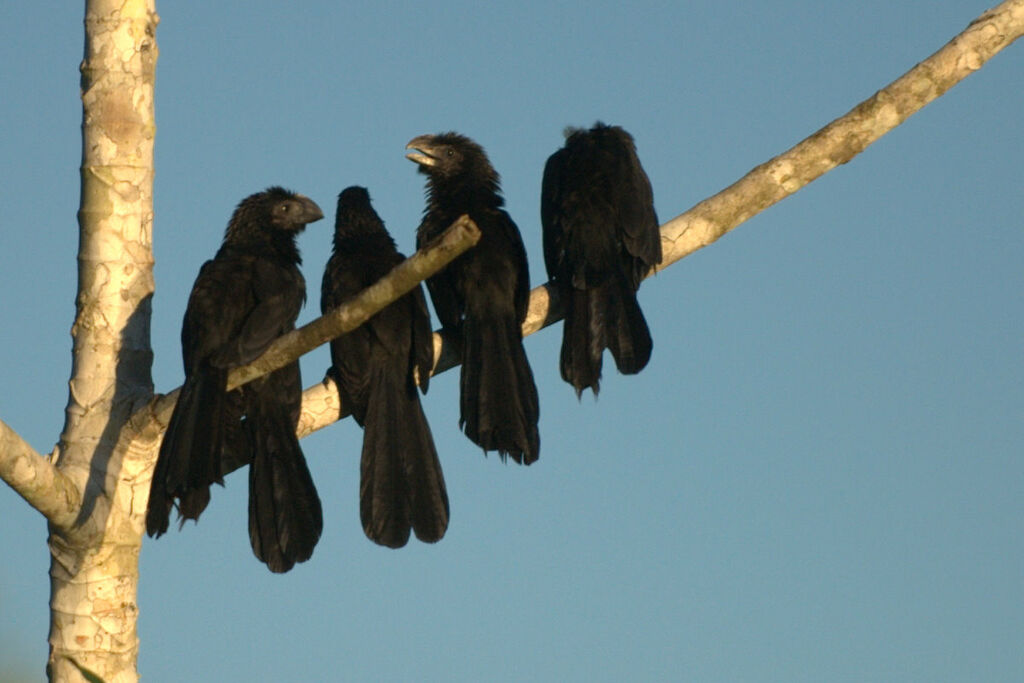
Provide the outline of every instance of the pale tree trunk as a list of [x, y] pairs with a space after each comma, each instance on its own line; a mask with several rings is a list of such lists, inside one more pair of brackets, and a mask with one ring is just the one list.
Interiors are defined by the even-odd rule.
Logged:
[[127, 419], [154, 395], [151, 376], [150, 307], [153, 290], [152, 219], [155, 66], [157, 60], [155, 0], [90, 0], [86, 3], [84, 60], [81, 67], [83, 112], [78, 296], [73, 327], [73, 362], [65, 424], [56, 452], [56, 466], [80, 494], [78, 504], [50, 523], [51, 581], [51, 612], [49, 674], [53, 681], [87, 680], [86, 672], [109, 683], [135, 680], [138, 643], [136, 630], [138, 563], [143, 528], [138, 506], [144, 506], [148, 493], [142, 473], [151, 461], [160, 435], [152, 429], [147, 441], [133, 434]]
[[[49, 676], [54, 681], [135, 681], [138, 644], [136, 632], [138, 564], [149, 485], [157, 449], [177, 392], [155, 397], [151, 381], [150, 304], [153, 291], [151, 242], [154, 120], [153, 95], [157, 53], [155, 0], [86, 0], [86, 53], [82, 66], [83, 134], [78, 297], [73, 334], [73, 362], [65, 425], [55, 452], [48, 457], [39, 454], [0, 420], [0, 477], [49, 520], [51, 563], [51, 614]], [[660, 269], [711, 243], [737, 225], [854, 156], [1024, 34], [1024, 0], [1009, 0], [982, 16], [946, 46], [854, 110], [661, 227], [665, 257]], [[297, 357], [331, 337], [353, 328], [473, 244], [479, 236], [474, 225], [453, 225], [451, 239], [416, 256], [357, 299], [283, 339], [250, 367], [233, 373], [232, 383], [247, 381]], [[315, 384], [305, 391], [300, 436], [320, 428], [348, 414], [331, 382]], [[546, 285], [533, 290], [525, 335], [561, 319], [561, 308]], [[436, 373], [457, 364], [458, 352], [435, 334]]]

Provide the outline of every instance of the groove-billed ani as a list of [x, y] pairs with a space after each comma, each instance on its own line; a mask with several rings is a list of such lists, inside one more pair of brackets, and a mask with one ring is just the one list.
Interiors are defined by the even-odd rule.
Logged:
[[427, 206], [416, 236], [419, 249], [437, 237], [461, 215], [468, 214], [481, 230], [480, 243], [460, 256], [426, 282], [440, 323], [462, 339], [462, 363], [460, 383], [460, 424], [468, 438], [486, 450], [497, 450], [503, 459], [509, 454], [517, 463], [530, 464], [539, 458], [538, 395], [522, 342], [521, 326], [525, 318], [529, 299], [529, 275], [526, 253], [518, 228], [504, 209], [497, 175], [482, 148], [467, 137], [452, 132], [415, 137], [406, 147], [415, 150], [407, 155], [427, 177]]
[[273, 572], [283, 572], [310, 557], [322, 531], [321, 505], [295, 433], [301, 405], [302, 388], [298, 361], [229, 392], [225, 391], [229, 371], [257, 359], [277, 337], [291, 330], [305, 298], [305, 282], [297, 266], [302, 262], [294, 239], [308, 224], [324, 217], [318, 206], [307, 197], [274, 187], [245, 198], [234, 211], [217, 255], [202, 266], [190, 296], [181, 331], [185, 380], [161, 446], [151, 486], [146, 523], [149, 535], [158, 537], [167, 530], [170, 511], [176, 500], [180, 518], [197, 520], [210, 500], [210, 484], [223, 484], [223, 474], [243, 464], [249, 463], [249, 531], [253, 552]]
[[[430, 430], [417, 393], [415, 373], [425, 394], [433, 364], [432, 328], [421, 286], [387, 306], [358, 328], [330, 342], [332, 366], [328, 374], [335, 380], [344, 403], [364, 430], [361, 460], [360, 515], [365, 534], [378, 544], [396, 548], [406, 545], [411, 528], [422, 542], [436, 542], [442, 538], [448, 525], [449, 506], [442, 471]], [[324, 314], [377, 281], [404, 259], [373, 208], [366, 188], [352, 186], [341, 192], [338, 198], [333, 251], [323, 276], [321, 307]]]
[[651, 184], [637, 157], [633, 138], [623, 128], [599, 123], [589, 130], [568, 129], [565, 146], [548, 158], [543, 176], [541, 206], [545, 261], [549, 277], [558, 289], [566, 306], [560, 362], [561, 377], [575, 388], [579, 398], [586, 387], [598, 394], [604, 348], [610, 349], [621, 374], [636, 374], [648, 364], [652, 349], [652, 337], [635, 295], [643, 275], [663, 258]]

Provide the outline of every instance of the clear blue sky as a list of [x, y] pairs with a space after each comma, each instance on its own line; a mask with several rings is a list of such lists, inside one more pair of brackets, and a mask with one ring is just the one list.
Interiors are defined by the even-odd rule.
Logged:
[[[139, 601], [140, 670], [146, 681], [414, 680], [435, 681], [1024, 681], [1024, 197], [1024, 44], [1018, 43], [848, 164], [644, 284], [640, 294], [656, 343], [651, 365], [636, 378], [606, 373], [600, 400], [578, 400], [556, 371], [560, 325], [526, 340], [541, 396], [542, 459], [529, 469], [487, 458], [457, 431], [457, 374], [439, 376], [425, 400], [448, 484], [453, 520], [442, 542], [390, 551], [366, 541], [358, 521], [357, 482], [361, 430], [348, 419], [303, 441], [325, 508], [325, 532], [312, 560], [283, 576], [269, 574], [248, 549], [245, 475], [230, 476], [199, 524], [143, 544]], [[562, 127], [604, 120], [632, 131], [665, 222], [856, 105], [945, 43], [996, 0], [825, 2], [438, 3], [218, 2], [160, 2], [155, 203], [154, 381], [162, 393], [181, 384], [179, 324], [196, 270], [216, 249], [231, 211], [240, 198], [273, 183], [313, 196], [329, 215], [300, 238], [312, 297], [300, 321], [315, 317], [320, 272], [328, 256], [335, 195], [348, 184], [364, 184], [402, 249], [410, 252], [423, 204], [423, 183], [402, 148], [416, 134], [454, 129], [477, 139], [489, 152], [528, 248], [534, 285], [544, 281], [538, 202], [543, 161], [562, 143]], [[0, 415], [39, 451], [50, 451], [64, 421], [76, 276], [82, 4], [5, 2], [0, 10], [0, 321]], [[0, 485], [0, 671], [38, 681], [46, 659], [48, 572], [45, 523], [9, 489]], [[319, 381], [329, 360], [323, 348], [301, 359], [306, 385]]]

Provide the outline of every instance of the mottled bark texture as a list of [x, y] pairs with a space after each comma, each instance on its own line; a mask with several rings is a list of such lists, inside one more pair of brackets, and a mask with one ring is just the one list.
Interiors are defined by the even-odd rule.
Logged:
[[49, 677], [57, 681], [86, 681], [92, 675], [108, 682], [137, 680], [136, 594], [142, 529], [138, 506], [145, 505], [148, 481], [144, 474], [154, 456], [159, 434], [152, 430], [142, 439], [129, 422], [130, 416], [152, 396], [150, 330], [150, 305], [153, 289], [151, 244], [156, 43], [155, 0], [90, 0], [86, 3], [84, 60], [81, 65], [81, 94], [83, 106], [81, 188], [76, 316], [72, 327], [73, 361], [64, 428], [53, 459], [58, 472], [69, 481], [78, 495], [66, 497], [71, 506], [50, 517], [51, 607]]
[[[86, 0], [86, 53], [82, 65], [83, 137], [78, 294], [73, 328], [73, 362], [64, 430], [52, 455], [42, 456], [0, 420], [0, 477], [49, 520], [51, 556], [51, 621], [48, 672], [52, 681], [137, 681], [136, 593], [144, 514], [158, 445], [176, 395], [154, 396], [151, 378], [150, 303], [153, 290], [151, 241], [154, 119], [153, 92], [157, 53], [155, 0]], [[739, 224], [857, 154], [1024, 34], [1024, 0], [1010, 0], [987, 12], [941, 50], [857, 107], [783, 154], [755, 168], [739, 181], [662, 226], [664, 258], [656, 271], [713, 242]], [[328, 317], [310, 324], [311, 331], [290, 336], [251, 369], [239, 373], [249, 379], [279, 363], [288, 362], [331, 335], [351, 329], [430, 273], [417, 270], [422, 263], [409, 267]], [[348, 414], [329, 380], [305, 390], [299, 433], [303, 436]], [[523, 334], [530, 334], [562, 318], [561, 307], [545, 285], [533, 291]], [[458, 350], [435, 334], [436, 373], [458, 364]], [[455, 248], [444, 247], [433, 268], [456, 256]]]

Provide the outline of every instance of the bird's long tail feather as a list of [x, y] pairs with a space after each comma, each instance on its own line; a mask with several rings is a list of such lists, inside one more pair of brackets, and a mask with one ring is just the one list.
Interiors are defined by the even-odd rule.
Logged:
[[599, 392], [602, 366], [602, 355], [606, 345], [604, 326], [605, 313], [601, 306], [593, 306], [597, 299], [590, 290], [572, 288], [566, 300], [566, 313], [563, 325], [563, 336], [560, 357], [560, 371], [563, 379], [574, 387], [579, 397], [586, 388], [591, 388], [595, 395]]
[[609, 310], [613, 311], [610, 327], [606, 333], [607, 345], [615, 360], [617, 368], [621, 374], [637, 374], [648, 364], [653, 348], [653, 343], [647, 323], [637, 301], [636, 291], [623, 278], [621, 280], [608, 283], [608, 302]]
[[560, 361], [560, 368], [563, 379], [574, 387], [578, 396], [589, 387], [596, 395], [599, 391], [602, 366], [602, 354], [606, 347], [612, 352], [618, 371], [624, 374], [636, 374], [646, 366], [652, 353], [653, 343], [646, 321], [638, 304], [635, 291], [623, 278], [613, 278], [599, 285], [585, 289], [573, 289], [567, 300], [567, 311], [564, 324]]
[[467, 316], [464, 324], [463, 359], [460, 382], [461, 396], [460, 426], [471, 440], [486, 450], [497, 450], [502, 459], [509, 455], [517, 463], [529, 465], [539, 458], [539, 402], [532, 372], [523, 347], [520, 328], [514, 316]]
[[158, 537], [168, 530], [170, 513], [176, 498], [182, 523], [188, 519], [197, 520], [210, 500], [209, 485], [222, 482], [221, 452], [223, 444], [226, 415], [227, 395], [225, 390], [227, 370], [209, 368], [188, 377], [181, 390], [162, 443], [152, 479], [146, 519], [147, 534]]
[[442, 538], [447, 528], [449, 513], [449, 505], [442, 471], [429, 426], [415, 390], [408, 379], [388, 368], [380, 368], [375, 373], [366, 414], [361, 463], [360, 502], [360, 516], [366, 535], [376, 543], [395, 548], [405, 546], [411, 529], [422, 542], [436, 542]]
[[287, 572], [296, 563], [309, 559], [322, 531], [323, 524], [321, 503], [295, 433], [295, 425], [286, 406], [273, 396], [261, 395], [251, 400], [245, 426], [254, 452], [249, 472], [249, 529], [251, 545], [255, 555], [275, 573]]

